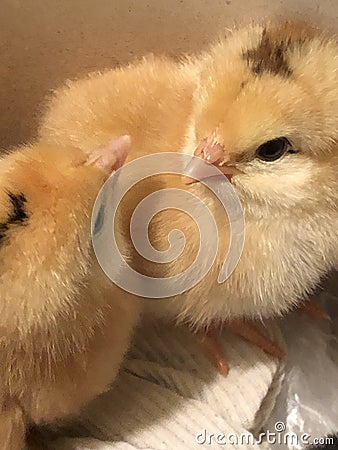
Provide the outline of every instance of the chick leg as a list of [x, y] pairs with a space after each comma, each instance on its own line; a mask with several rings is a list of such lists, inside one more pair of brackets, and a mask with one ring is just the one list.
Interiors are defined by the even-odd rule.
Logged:
[[226, 323], [225, 327], [231, 331], [231, 332], [240, 336], [247, 341], [255, 345], [260, 348], [266, 353], [281, 360], [285, 357], [285, 353], [278, 345], [271, 341], [271, 339], [266, 336], [253, 324], [247, 321], [243, 320], [235, 320]]
[[221, 346], [218, 340], [219, 329], [213, 326], [206, 330], [197, 332], [197, 337], [205, 351], [206, 355], [218, 372], [227, 377], [229, 370], [229, 365], [226, 360]]
[[306, 301], [302, 304], [301, 308], [303, 312], [307, 314], [310, 318], [315, 319], [320, 319], [331, 320], [330, 316], [319, 308], [311, 299]]
[[204, 348], [208, 357], [216, 368], [222, 375], [226, 376], [229, 371], [229, 365], [225, 358], [224, 354], [218, 339], [219, 332], [223, 329], [229, 329], [231, 332], [240, 336], [247, 341], [259, 347], [266, 353], [279, 359], [283, 359], [285, 356], [285, 352], [280, 347], [259, 331], [255, 325], [243, 320], [233, 320], [233, 321], [220, 324], [215, 324], [211, 326], [206, 330], [197, 332], [197, 335], [200, 342]]

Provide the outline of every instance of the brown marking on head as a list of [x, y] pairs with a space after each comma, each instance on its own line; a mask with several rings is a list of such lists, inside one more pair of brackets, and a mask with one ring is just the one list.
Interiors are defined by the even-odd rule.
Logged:
[[274, 26], [270, 28], [265, 27], [262, 33], [262, 37], [258, 46], [245, 52], [243, 56], [251, 68], [252, 72], [256, 75], [260, 75], [265, 72], [281, 76], [287, 77], [292, 75], [292, 70], [289, 65], [288, 58], [288, 52], [297, 47], [301, 47], [302, 45], [310, 40], [317, 34], [315, 30], [307, 25], [302, 23], [297, 24], [286, 22], [281, 25]]

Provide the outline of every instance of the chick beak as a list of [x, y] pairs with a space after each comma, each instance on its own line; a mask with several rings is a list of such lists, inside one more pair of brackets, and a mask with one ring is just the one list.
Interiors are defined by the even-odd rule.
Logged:
[[[230, 182], [234, 175], [242, 174], [244, 172], [241, 171], [233, 165], [224, 162], [224, 158], [225, 150], [222, 144], [217, 141], [216, 132], [214, 132], [207, 138], [202, 140], [200, 144], [195, 148], [194, 156], [201, 158], [205, 162], [215, 165], [226, 177]], [[189, 177], [201, 180], [207, 178], [205, 175], [205, 166], [199, 163], [199, 161], [193, 158], [186, 168], [184, 173]]]
[[219, 166], [218, 169], [227, 177], [229, 181], [231, 181], [233, 176], [236, 175], [243, 174], [243, 172], [234, 166], [228, 165], [222, 165], [224, 166]]

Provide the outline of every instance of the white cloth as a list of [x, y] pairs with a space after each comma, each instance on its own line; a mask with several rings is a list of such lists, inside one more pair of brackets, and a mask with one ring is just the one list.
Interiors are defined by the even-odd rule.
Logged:
[[[145, 326], [136, 333], [135, 342], [127, 358], [119, 376], [110, 390], [87, 407], [77, 422], [72, 425], [72, 435], [83, 434], [91, 436], [90, 438], [40, 438], [39, 446], [45, 450], [133, 450], [137, 449], [172, 450], [185, 450], [205, 448], [221, 448], [225, 446], [218, 443], [214, 437], [208, 438], [211, 433], [218, 434], [234, 433], [238, 435], [249, 432], [258, 433], [268, 419], [280, 388], [284, 367], [284, 363], [266, 355], [259, 349], [236, 336], [226, 333], [221, 337], [226, 356], [231, 368], [228, 377], [218, 374], [204, 355], [195, 338], [183, 329]], [[269, 335], [283, 347], [284, 341], [276, 324], [269, 323]], [[227, 443], [226, 448], [246, 448], [253, 450], [261, 447], [250, 441], [249, 445]], [[223, 443], [225, 438], [219, 438]]]

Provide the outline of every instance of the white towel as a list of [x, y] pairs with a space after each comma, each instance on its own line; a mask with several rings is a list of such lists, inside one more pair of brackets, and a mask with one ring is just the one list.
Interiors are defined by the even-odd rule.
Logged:
[[[146, 449], [163, 450], [180, 450], [222, 448], [226, 442], [226, 448], [255, 450], [262, 447], [252, 441], [235, 443], [236, 437], [244, 433], [246, 440], [250, 438], [249, 433], [257, 434], [268, 419], [279, 391], [283, 374], [284, 363], [264, 354], [260, 349], [244, 341], [239, 337], [224, 332], [222, 344], [231, 368], [228, 377], [218, 374], [204, 355], [198, 343], [185, 329], [143, 326], [136, 334], [134, 344], [117, 379], [109, 392], [92, 402], [72, 426], [71, 435], [84, 434], [91, 438], [62, 438], [40, 437], [39, 448], [46, 450], [142, 450]], [[284, 342], [278, 327], [269, 322], [269, 335], [283, 347]]]

